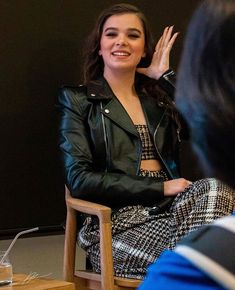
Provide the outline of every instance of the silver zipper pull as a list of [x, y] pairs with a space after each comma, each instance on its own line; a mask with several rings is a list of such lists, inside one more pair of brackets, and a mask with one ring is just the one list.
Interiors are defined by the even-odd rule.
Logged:
[[181, 129], [177, 128], [177, 137], [179, 142], [181, 142], [180, 134], [180, 130]]

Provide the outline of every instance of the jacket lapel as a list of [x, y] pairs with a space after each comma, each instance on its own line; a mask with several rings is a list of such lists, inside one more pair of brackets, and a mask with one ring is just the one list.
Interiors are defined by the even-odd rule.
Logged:
[[103, 107], [102, 112], [103, 114], [114, 122], [119, 126], [121, 127], [132, 134], [138, 136], [138, 133], [131, 119], [124, 108], [115, 96], [111, 101], [110, 101]]
[[153, 136], [156, 129], [161, 121], [165, 111], [166, 110], [159, 106], [156, 99], [145, 96], [147, 95], [142, 94], [141, 96], [140, 94], [140, 101], [145, 115], [146, 121], [148, 125], [150, 131]]
[[138, 136], [138, 133], [131, 119], [124, 108], [114, 94], [108, 84], [104, 78], [102, 78], [89, 84], [87, 93], [88, 95], [88, 99], [96, 101], [98, 100], [102, 102], [102, 107], [101, 112], [108, 118], [127, 131], [134, 135]]

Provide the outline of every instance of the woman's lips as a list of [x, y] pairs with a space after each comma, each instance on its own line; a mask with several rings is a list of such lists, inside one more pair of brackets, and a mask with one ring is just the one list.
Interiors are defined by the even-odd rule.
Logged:
[[121, 51], [116, 51], [112, 52], [112, 55], [117, 56], [128, 56], [131, 54], [129, 52]]

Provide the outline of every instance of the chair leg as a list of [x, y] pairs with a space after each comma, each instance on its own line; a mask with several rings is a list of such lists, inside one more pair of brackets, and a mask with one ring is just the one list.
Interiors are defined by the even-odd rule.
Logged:
[[102, 290], [114, 290], [115, 286], [114, 285], [114, 278], [112, 250], [112, 241], [111, 228], [111, 224], [104, 221], [100, 222], [100, 252], [101, 258], [100, 256], [101, 262], [101, 272], [102, 280], [101, 282], [102, 286]]
[[68, 206], [67, 211], [66, 225], [65, 232], [64, 255], [63, 273], [64, 279], [65, 281], [72, 282], [74, 281], [75, 261], [76, 243], [77, 230], [76, 211]]

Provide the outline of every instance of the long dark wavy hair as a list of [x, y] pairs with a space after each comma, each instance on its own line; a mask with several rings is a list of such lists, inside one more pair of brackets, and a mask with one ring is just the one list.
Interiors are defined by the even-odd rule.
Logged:
[[102, 34], [104, 24], [108, 18], [114, 15], [129, 13], [132, 13], [137, 15], [141, 21], [143, 27], [145, 38], [145, 50], [146, 56], [141, 61], [138, 65], [144, 67], [150, 64], [153, 52], [153, 40], [150, 28], [147, 20], [143, 13], [136, 7], [132, 5], [125, 3], [119, 3], [121, 4], [116, 4], [104, 10], [99, 16], [91, 33], [88, 37], [84, 49], [84, 61], [83, 74], [84, 82], [87, 83], [98, 78], [103, 75], [104, 65], [103, 61], [102, 56], [99, 55], [100, 46], [100, 42]]
[[188, 122], [191, 130], [193, 145], [195, 150], [201, 158], [206, 173], [222, 179], [235, 188], [235, 78], [235, 0], [204, 0], [194, 14], [188, 29], [181, 61], [178, 73], [178, 77], [176, 99], [177, 105]]

